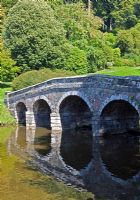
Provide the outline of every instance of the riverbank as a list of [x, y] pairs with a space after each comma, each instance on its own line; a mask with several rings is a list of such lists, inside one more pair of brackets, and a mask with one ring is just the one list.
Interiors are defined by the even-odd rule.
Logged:
[[5, 104], [4, 105], [4, 100], [5, 92], [7, 91], [11, 91], [11, 83], [0, 83], [0, 126], [14, 125], [15, 124], [15, 120], [8, 110]]

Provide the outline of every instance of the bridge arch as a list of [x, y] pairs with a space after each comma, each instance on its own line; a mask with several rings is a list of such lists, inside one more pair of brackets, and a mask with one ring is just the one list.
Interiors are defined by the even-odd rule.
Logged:
[[139, 120], [140, 112], [138, 106], [135, 101], [130, 98], [131, 97], [123, 96], [112, 96], [112, 97], [106, 100], [102, 105], [102, 106], [99, 111], [100, 115], [101, 124], [101, 128], [103, 133], [109, 132], [114, 133], [123, 133], [132, 130], [138, 131], [139, 127]]
[[15, 108], [16, 112], [16, 116], [18, 124], [21, 125], [26, 126], [26, 113], [27, 109], [26, 104], [24, 101], [19, 101], [21, 102], [17, 102], [15, 106], [16, 110]]
[[69, 92], [63, 95], [58, 104], [59, 110], [57, 107], [58, 112], [60, 113], [60, 117], [62, 128], [63, 129], [67, 128], [70, 129], [76, 128], [87, 125], [91, 125], [92, 121], [92, 115], [91, 106], [88, 100], [83, 94], [79, 92], [73, 91], [74, 92]]
[[41, 97], [34, 98], [33, 105], [33, 110], [34, 116], [36, 127], [40, 127], [49, 128], [50, 130], [51, 124], [50, 119], [51, 109], [50, 105], [51, 105], [46, 97], [45, 97], [39, 96]]
[[79, 171], [86, 167], [89, 163], [91, 161], [92, 155], [92, 115], [91, 106], [88, 100], [84, 95], [79, 92], [67, 92], [69, 93], [64, 94], [58, 104], [59, 106], [60, 122], [61, 120], [62, 131], [60, 147], [60, 155], [65, 164], [70, 170], [71, 171], [75, 170]]
[[41, 99], [47, 102], [48, 106], [49, 106], [51, 111], [52, 111], [52, 105], [50, 101], [46, 96], [42, 95], [41, 96], [37, 96], [32, 99], [32, 106], [31, 104], [32, 110], [35, 103], [36, 102]]
[[70, 91], [68, 92], [67, 92], [63, 95], [62, 96], [58, 102], [56, 108], [56, 112], [59, 113], [60, 106], [62, 102], [66, 97], [73, 96], [77, 96], [81, 98], [88, 106], [91, 112], [93, 111], [93, 109], [91, 105], [91, 104], [86, 96], [82, 93], [78, 91]]

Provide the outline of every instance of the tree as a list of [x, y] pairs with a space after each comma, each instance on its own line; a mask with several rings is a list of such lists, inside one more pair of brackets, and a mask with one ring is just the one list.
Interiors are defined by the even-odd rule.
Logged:
[[53, 11], [49, 5], [45, 2], [40, 0], [41, 1], [33, 0], [24, 0], [19, 2], [10, 9], [9, 13], [4, 25], [4, 31], [3, 35], [4, 41], [4, 46], [11, 51], [12, 58], [16, 61], [18, 66], [21, 66], [21, 71], [26, 71], [30, 69], [38, 69], [42, 67], [47, 67], [54, 68], [60, 64], [59, 68], [63, 67], [63, 56], [61, 59], [61, 47], [65, 42], [65, 31], [62, 24], [56, 20], [54, 16]]
[[130, 28], [134, 26], [135, 26], [138, 21], [138, 16], [139, 16], [138, 12], [138, 8], [137, 10], [139, 4], [138, 1], [140, 0], [113, 0], [115, 1], [109, 0], [93, 0], [93, 8], [98, 16], [103, 18], [104, 22], [104, 30], [107, 31], [111, 31], [115, 28], [123, 28], [121, 29]]
[[5, 8], [7, 11], [16, 4], [18, 0], [1, 0], [1, 6]]
[[16, 66], [16, 62], [15, 61], [11, 59], [10, 54], [9, 52], [3, 49], [2, 44], [0, 47], [0, 81], [9, 81], [13, 80], [13, 79], [17, 74], [18, 72], [19, 74], [19, 67]]

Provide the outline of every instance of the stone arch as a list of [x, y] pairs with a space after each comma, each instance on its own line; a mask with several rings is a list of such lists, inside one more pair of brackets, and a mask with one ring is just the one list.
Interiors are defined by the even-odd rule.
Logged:
[[99, 116], [100, 116], [105, 106], [111, 102], [112, 101], [118, 100], [122, 100], [126, 101], [132, 105], [137, 111], [140, 117], [140, 110], [138, 104], [137, 106], [137, 101], [133, 98], [130, 97], [126, 95], [112, 95], [111, 97], [106, 99], [101, 105], [98, 112], [99, 112]]
[[32, 99], [32, 105], [31, 106], [33, 111], [33, 106], [35, 103], [37, 101], [41, 99], [47, 102], [48, 106], [49, 106], [51, 111], [52, 111], [52, 105], [50, 101], [46, 96], [42, 95], [41, 96], [37, 96]]
[[68, 92], [67, 92], [63, 95], [62, 96], [58, 102], [57, 106], [56, 107], [56, 112], [59, 113], [59, 109], [62, 102], [66, 97], [71, 96], [76, 96], [80, 97], [84, 102], [85, 100], [85, 102], [88, 106], [91, 112], [93, 111], [93, 109], [87, 97], [82, 93], [78, 91], [70, 91]]
[[27, 109], [25, 101], [22, 101], [18, 102], [15, 104], [16, 112], [17, 123], [20, 125], [26, 126], [26, 113]]
[[57, 107], [57, 112], [59, 112], [60, 116], [61, 123], [62, 129], [66, 128], [67, 125], [69, 130], [77, 127], [81, 127], [83, 123], [84, 126], [92, 123], [92, 117], [91, 106], [87, 98], [81, 93], [76, 91], [72, 91], [65, 94], [64, 94], [58, 103], [59, 110]]
[[33, 110], [34, 116], [36, 127], [40, 127], [49, 128], [49, 130], [51, 126], [50, 121], [50, 116], [51, 110], [50, 105], [48, 99], [41, 96], [40, 97], [34, 98], [33, 105]]
[[110, 132], [115, 133], [123, 133], [132, 130], [138, 131], [139, 127], [139, 114], [140, 114], [138, 106], [134, 100], [127, 96], [122, 96], [113, 96], [105, 101], [102, 105], [99, 111], [102, 133]]
[[63, 96], [58, 104], [59, 106], [59, 111], [62, 130], [61, 142], [60, 149], [60, 154], [66, 166], [70, 169], [74, 169], [79, 171], [87, 166], [91, 160], [92, 154], [92, 126], [91, 128], [92, 122], [92, 115], [91, 108], [90, 104], [85, 96], [78, 92], [70, 92], [63, 95]]

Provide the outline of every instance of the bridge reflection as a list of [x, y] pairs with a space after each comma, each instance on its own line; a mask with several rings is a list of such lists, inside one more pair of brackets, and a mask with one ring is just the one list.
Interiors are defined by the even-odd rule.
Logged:
[[[11, 149], [15, 148], [21, 149], [21, 155], [23, 151], [28, 153], [36, 164], [40, 170], [52, 172], [51, 173], [55, 176], [65, 181], [85, 188], [93, 192], [95, 196], [100, 197], [106, 199], [123, 199], [125, 193], [125, 199], [133, 199], [132, 196], [140, 197], [140, 189], [139, 191], [140, 183], [140, 137], [131, 135], [112, 136], [108, 135], [107, 137], [92, 137], [92, 131], [87, 129], [83, 130], [73, 131], [68, 131], [60, 133], [62, 137], [61, 138], [61, 143], [60, 147], [52, 145], [52, 140], [51, 136], [53, 133], [49, 130], [44, 128], [30, 129], [30, 131], [25, 128], [17, 128], [16, 133], [11, 136], [10, 143], [12, 148]], [[29, 134], [35, 135], [34, 140], [29, 140]]]

